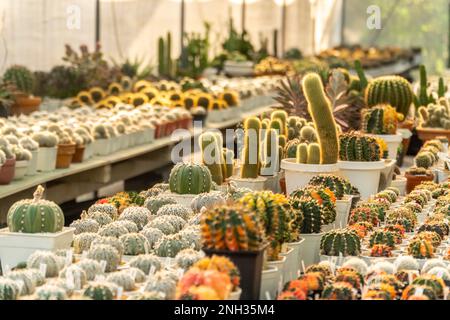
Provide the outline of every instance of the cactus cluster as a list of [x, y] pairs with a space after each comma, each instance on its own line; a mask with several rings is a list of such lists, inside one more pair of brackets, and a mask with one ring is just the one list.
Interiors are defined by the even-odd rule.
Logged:
[[234, 153], [233, 151], [222, 147], [223, 143], [223, 138], [221, 133], [211, 132], [206, 132], [199, 136], [199, 143], [202, 153], [202, 162], [210, 171], [212, 180], [218, 185], [222, 185], [226, 179], [233, 175], [234, 167], [233, 160], [234, 162]]
[[153, 254], [145, 254], [143, 255], [139, 255], [131, 259], [129, 262], [130, 267], [137, 268], [143, 272], [144, 274], [148, 275], [153, 266], [153, 268], [155, 272], [160, 270], [162, 266], [159, 258]]
[[264, 242], [264, 233], [263, 224], [258, 216], [252, 211], [241, 205], [236, 204], [229, 206], [221, 206], [207, 210], [202, 214], [201, 221], [201, 231], [204, 248], [209, 249], [235, 251], [255, 251], [260, 250]]
[[133, 255], [145, 254], [149, 252], [150, 248], [150, 246], [147, 239], [144, 235], [137, 233], [129, 233], [124, 235], [119, 238], [123, 245], [125, 255]]
[[261, 165], [260, 154], [260, 145], [259, 147], [260, 139], [261, 121], [255, 117], [251, 117], [245, 120], [244, 127], [245, 132], [244, 141], [244, 147], [242, 153], [242, 157], [241, 178], [247, 179], [253, 179], [258, 177]]
[[414, 94], [410, 84], [406, 79], [398, 76], [384, 76], [372, 80], [368, 85], [365, 95], [366, 104], [371, 107], [381, 104], [389, 104], [405, 117], [408, 115], [410, 107], [413, 101]]
[[397, 130], [398, 122], [399, 117], [396, 111], [392, 106], [388, 105], [378, 105], [368, 109], [364, 109], [362, 112], [362, 132], [373, 134], [390, 135], [396, 134]]
[[177, 194], [198, 194], [208, 192], [211, 190], [212, 182], [211, 174], [209, 170], [206, 166], [202, 165], [182, 163], [178, 163], [171, 170], [169, 179], [170, 191]]
[[330, 256], [358, 256], [361, 252], [361, 240], [354, 231], [346, 229], [342, 229], [340, 230], [335, 230], [328, 232], [322, 237], [320, 245], [321, 253], [322, 254]]
[[3, 81], [9, 84], [14, 85], [15, 88], [21, 92], [30, 95], [34, 89], [35, 81], [35, 77], [33, 73], [27, 68], [23, 66], [19, 65], [13, 65], [6, 70], [3, 76]]
[[123, 211], [119, 217], [118, 220], [128, 220], [134, 222], [137, 226], [139, 231], [143, 229], [144, 227], [148, 222], [148, 218], [151, 214], [149, 210], [144, 207], [132, 206], [123, 210]]
[[365, 162], [380, 161], [382, 157], [383, 153], [379, 144], [377, 140], [370, 136], [362, 134], [358, 132], [351, 132], [347, 133], [341, 134], [340, 139], [340, 148], [339, 157], [341, 161], [354, 161]]
[[420, 126], [424, 128], [442, 128], [448, 130], [450, 129], [450, 106], [448, 100], [445, 98], [440, 98], [436, 104], [430, 104], [426, 106], [422, 106], [419, 108], [420, 122]]

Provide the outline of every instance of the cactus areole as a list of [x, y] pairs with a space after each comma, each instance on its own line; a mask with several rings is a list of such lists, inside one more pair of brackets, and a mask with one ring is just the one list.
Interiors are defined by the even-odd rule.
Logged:
[[54, 233], [59, 232], [63, 229], [65, 220], [63, 212], [59, 206], [53, 202], [43, 199], [44, 188], [42, 186], [38, 186], [34, 194], [34, 198], [19, 201], [12, 205], [8, 212], [7, 218], [7, 222], [10, 232], [35, 233]]
[[204, 165], [179, 163], [175, 165], [170, 174], [169, 181], [170, 191], [177, 194], [195, 194], [206, 193], [211, 190], [212, 179], [211, 174], [208, 168]]

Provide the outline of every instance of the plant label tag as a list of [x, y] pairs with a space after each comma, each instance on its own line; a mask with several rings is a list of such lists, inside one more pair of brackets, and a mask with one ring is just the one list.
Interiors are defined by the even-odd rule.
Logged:
[[155, 273], [156, 269], [154, 265], [153, 264], [150, 268], [149, 272], [149, 276], [153, 275]]
[[9, 265], [7, 264], [4, 266], [3, 275], [6, 275], [10, 273], [11, 269]]
[[416, 292], [415, 290], [414, 296], [423, 296], [424, 290], [424, 288], [422, 287], [417, 287]]
[[132, 278], [135, 279], [136, 279], [136, 275], [137, 273], [135, 269], [132, 269], [130, 272]]
[[66, 255], [65, 265], [68, 266], [72, 264], [73, 258], [73, 254], [72, 250], [67, 250]]
[[123, 295], [123, 287], [118, 287], [117, 292], [117, 299], [121, 299]]
[[272, 300], [271, 297], [270, 293], [267, 291], [266, 290], [265, 295], [267, 300]]
[[170, 268], [171, 264], [171, 260], [170, 257], [166, 257], [165, 260], [165, 266], [166, 268]]
[[100, 263], [101, 267], [103, 272], [105, 272], [107, 263], [105, 260], [101, 260]]
[[305, 264], [303, 259], [301, 262], [303, 273], [307, 272], [306, 271], [306, 269]]
[[39, 271], [43, 277], [46, 277], [47, 265], [42, 263], [41, 262], [39, 269]]
[[149, 253], [148, 242], [144, 242], [144, 248], [145, 254], [148, 254]]
[[69, 289], [74, 289], [75, 285], [74, 280], [74, 276], [72, 271], [71, 269], [67, 271], [66, 278], [66, 284]]

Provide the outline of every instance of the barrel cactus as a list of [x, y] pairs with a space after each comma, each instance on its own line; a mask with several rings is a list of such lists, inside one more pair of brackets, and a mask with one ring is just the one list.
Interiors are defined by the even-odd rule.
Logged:
[[363, 132], [372, 134], [385, 135], [395, 135], [397, 131], [398, 119], [397, 111], [392, 106], [384, 104], [385, 105], [378, 105], [368, 109], [364, 109], [362, 113], [362, 128]]
[[320, 186], [307, 186], [293, 191], [290, 197], [293, 198], [309, 197], [317, 200], [321, 207], [321, 212], [323, 223], [326, 225], [332, 223], [336, 220], [336, 198], [334, 194], [330, 189], [324, 188]]
[[374, 231], [370, 236], [369, 243], [370, 247], [373, 247], [375, 245], [386, 245], [392, 249], [395, 247], [396, 241], [396, 239], [395, 234], [389, 231], [379, 230], [378, 231]]
[[142, 283], [146, 281], [146, 275], [143, 271], [139, 269], [134, 267], [131, 267], [122, 271], [128, 272], [131, 275], [135, 282], [136, 283]]
[[314, 177], [309, 181], [308, 185], [315, 186], [320, 186], [324, 188], [328, 188], [331, 192], [332, 191], [337, 199], [342, 199], [346, 195], [352, 195], [355, 193], [355, 189], [347, 179], [335, 175], [327, 174], [323, 175], [318, 175]]
[[356, 289], [352, 287], [352, 285], [347, 282], [336, 282], [334, 283], [329, 285], [324, 288], [322, 295], [322, 299], [325, 300], [356, 300], [357, 293]]
[[341, 161], [346, 161], [369, 162], [380, 161], [382, 157], [383, 153], [378, 141], [373, 137], [356, 132], [349, 132], [340, 135], [339, 146], [339, 157]]
[[146, 227], [139, 233], [141, 234], [145, 237], [146, 237], [149, 244], [149, 248], [152, 249], [153, 249], [155, 244], [158, 240], [164, 236], [164, 233], [160, 230], [156, 228], [150, 227]]
[[443, 280], [434, 275], [430, 275], [426, 274], [428, 275], [422, 275], [418, 277], [412, 281], [412, 285], [417, 285], [431, 288], [439, 299], [443, 299], [444, 297], [444, 293], [446, 286]]
[[135, 281], [131, 274], [124, 270], [123, 271], [119, 271], [111, 273], [107, 276], [106, 281], [114, 283], [118, 286], [123, 288], [124, 291], [131, 291], [135, 290], [136, 286]]
[[208, 249], [237, 251], [253, 251], [260, 250], [264, 240], [264, 228], [262, 222], [256, 213], [241, 205], [233, 205], [229, 206], [220, 206], [207, 210], [202, 214], [201, 227], [201, 231], [204, 248]]
[[417, 259], [426, 259], [433, 258], [434, 254], [434, 249], [430, 241], [421, 239], [415, 239], [410, 242], [408, 246], [408, 254]]
[[105, 273], [104, 272], [101, 265], [98, 260], [90, 259], [83, 259], [76, 264], [76, 265], [80, 267], [85, 271], [88, 282], [94, 280], [97, 275], [102, 275]]
[[59, 272], [59, 277], [65, 279], [67, 283], [71, 278], [73, 281], [73, 286], [75, 290], [81, 290], [87, 282], [87, 277], [86, 273], [82, 267], [76, 264], [71, 265], [67, 266]]
[[57, 286], [51, 285], [45, 285], [41, 287], [40, 287], [36, 290], [35, 297], [36, 295], [36, 300], [65, 300], [68, 298], [66, 293], [65, 290]]
[[170, 197], [166, 196], [157, 196], [153, 197], [150, 197], [145, 200], [144, 205], [150, 212], [152, 215], [156, 215], [159, 209], [165, 205], [172, 204], [177, 204], [176, 200]]
[[54, 277], [58, 276], [59, 272], [63, 266], [64, 262], [62, 258], [58, 257], [57, 255], [52, 252], [48, 251], [36, 251], [28, 257], [27, 262], [27, 267], [30, 268], [39, 269], [42, 264], [46, 265], [46, 272], [45, 277]]
[[8, 227], [11, 232], [36, 233], [51, 233], [60, 232], [64, 226], [64, 216], [63, 212], [59, 206], [53, 202], [49, 201], [43, 199], [44, 188], [42, 186], [38, 186], [33, 196], [33, 199], [21, 200], [12, 205], [7, 214], [7, 221]]
[[165, 234], [166, 235], [172, 234], [178, 232], [178, 231], [175, 227], [171, 222], [169, 218], [166, 218], [169, 216], [159, 216], [161, 217], [157, 217], [150, 222], [146, 227], [147, 228], [154, 228], [159, 230]]
[[122, 242], [124, 249], [124, 254], [127, 255], [134, 255], [145, 254], [149, 252], [150, 248], [150, 246], [148, 242], [146, 237], [141, 234], [137, 233], [130, 233], [120, 237], [120, 241]]
[[310, 197], [296, 197], [291, 199], [291, 204], [293, 209], [297, 211], [297, 215], [301, 219], [297, 218], [296, 226], [299, 230], [301, 234], [314, 234], [321, 233], [324, 222], [324, 218], [322, 214], [322, 208], [317, 200]]
[[378, 226], [379, 222], [379, 217], [377, 212], [373, 210], [369, 207], [361, 206], [351, 210], [349, 218], [349, 224], [352, 225], [358, 222], [368, 222], [372, 224], [374, 226]]
[[34, 293], [36, 287], [36, 283], [34, 282], [32, 277], [28, 270], [16, 270], [18, 271], [13, 271], [8, 273], [6, 277], [9, 279], [14, 281], [20, 283], [19, 288], [19, 295], [22, 296], [26, 295], [30, 295]]
[[88, 251], [90, 247], [92, 242], [96, 239], [100, 237], [97, 233], [91, 233], [87, 232], [89, 233], [82, 233], [74, 236], [72, 244], [73, 250], [75, 254], [80, 254], [84, 251]]
[[184, 243], [191, 248], [192, 248], [196, 250], [200, 250], [201, 248], [201, 231], [199, 226], [190, 226], [185, 228], [178, 233]]
[[160, 270], [162, 266], [159, 258], [153, 254], [143, 254], [145, 255], [140, 255], [133, 258], [129, 261], [130, 268], [131, 267], [137, 268], [142, 271], [147, 275], [148, 275], [153, 265], [155, 272]]
[[347, 229], [340, 230], [336, 230], [328, 232], [322, 237], [320, 245], [321, 251], [322, 254], [330, 256], [358, 256], [361, 251], [361, 244], [360, 239], [355, 232]]
[[100, 228], [99, 232], [97, 233], [101, 236], [108, 237], [114, 237], [118, 238], [123, 235], [129, 233], [128, 229], [122, 224], [119, 224], [115, 222], [112, 222]]
[[134, 222], [137, 226], [139, 231], [143, 229], [143, 228], [148, 222], [148, 218], [151, 213], [150, 212], [147, 208], [143, 207], [132, 206], [125, 209], [123, 211], [119, 217], [118, 220], [128, 220]]
[[215, 193], [209, 192], [211, 193], [203, 193], [198, 195], [192, 200], [191, 204], [191, 208], [194, 212], [198, 213], [204, 207], [209, 208], [215, 205], [221, 205], [225, 204], [226, 200], [220, 193]]
[[177, 204], [170, 204], [162, 207], [158, 210], [157, 215], [159, 216], [170, 215], [174, 216], [178, 216], [185, 220], [185, 221], [189, 220], [189, 219], [191, 215], [191, 211], [185, 207], [181, 205]]
[[9, 300], [17, 300], [18, 297], [20, 292], [20, 289], [18, 285], [14, 280], [6, 278], [0, 278], [0, 301]]
[[88, 218], [84, 218], [73, 221], [69, 226], [75, 229], [74, 233], [75, 235], [88, 232], [93, 233], [99, 232], [98, 231], [100, 226], [96, 220]]
[[5, 82], [15, 86], [20, 92], [27, 95], [31, 94], [34, 88], [36, 80], [34, 74], [27, 67], [20, 65], [13, 65], [6, 70], [3, 76], [3, 79]]
[[192, 266], [204, 256], [201, 252], [188, 248], [190, 249], [185, 249], [179, 252], [175, 257], [175, 261], [178, 266], [179, 267], [185, 270], [189, 269]]
[[207, 192], [211, 190], [212, 181], [211, 174], [206, 166], [202, 165], [194, 164], [177, 163], [171, 171], [169, 179], [170, 191], [177, 194], [199, 194]]
[[96, 221], [98, 223], [100, 227], [108, 224], [112, 222], [113, 222], [113, 220], [110, 215], [104, 212], [100, 211], [93, 211], [95, 212], [88, 213], [87, 216], [89, 218]]
[[108, 283], [98, 282], [93, 282], [95, 283], [90, 283], [86, 288], [83, 293], [83, 295], [88, 297], [94, 300], [113, 300], [114, 296], [114, 295], [113, 291], [111, 287]]
[[111, 219], [115, 220], [118, 216], [118, 211], [116, 207], [112, 204], [106, 203], [102, 203], [104, 204], [95, 204], [88, 208], [88, 214], [90, 215], [95, 212], [100, 212], [108, 214], [111, 218]]
[[115, 248], [119, 254], [120, 258], [124, 253], [124, 246], [122, 242], [119, 238], [113, 237], [106, 237], [100, 236], [98, 237], [92, 241], [91, 246], [102, 245], [109, 245]]
[[166, 299], [174, 299], [175, 297], [177, 282], [162, 272], [158, 272], [149, 277], [148, 281], [144, 284], [145, 291], [150, 292], [154, 291], [161, 292], [165, 294]]
[[111, 272], [116, 270], [120, 262], [120, 256], [118, 251], [113, 246], [107, 245], [94, 245], [89, 249], [87, 256], [89, 259], [93, 259], [99, 261], [105, 261], [106, 263], [105, 272]]
[[166, 235], [159, 240], [155, 245], [155, 246], [154, 250], [156, 255], [160, 257], [169, 257], [174, 258], [178, 252], [179, 252], [187, 247], [187, 245], [182, 239], [179, 234], [176, 234], [172, 235]]

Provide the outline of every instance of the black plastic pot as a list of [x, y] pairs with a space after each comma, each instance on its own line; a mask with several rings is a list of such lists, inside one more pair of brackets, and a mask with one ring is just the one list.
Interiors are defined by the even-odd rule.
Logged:
[[258, 251], [240, 251], [236, 252], [221, 250], [203, 249], [207, 256], [218, 255], [227, 257], [234, 263], [239, 270], [240, 274], [240, 285], [242, 292], [240, 299], [243, 300], [259, 300], [263, 265], [265, 247]]

